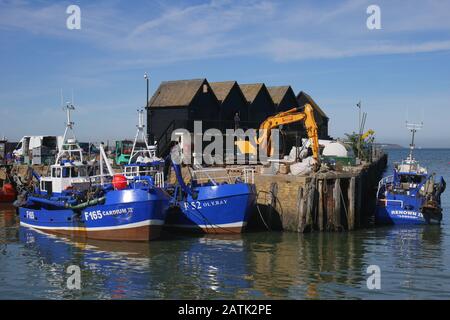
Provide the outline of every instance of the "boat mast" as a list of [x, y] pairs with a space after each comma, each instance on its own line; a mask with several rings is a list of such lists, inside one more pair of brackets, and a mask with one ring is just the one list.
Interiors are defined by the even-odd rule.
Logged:
[[[80, 162], [83, 162], [83, 156], [82, 151], [77, 142], [73, 127], [75, 123], [71, 119], [71, 112], [75, 110], [73, 102], [73, 96], [72, 98], [72, 102], [67, 102], [63, 108], [66, 112], [66, 117], [67, 121], [63, 137], [62, 150], [59, 150], [55, 163], [58, 163], [61, 157], [66, 153], [68, 153], [70, 159], [73, 153], [79, 153]], [[70, 130], [71, 135], [71, 139], [73, 139], [73, 142], [69, 143], [69, 138], [68, 140], [67, 136]], [[66, 150], [65, 147], [63, 147], [66, 146]]]
[[412, 140], [410, 146], [410, 152], [408, 160], [413, 160], [413, 152], [415, 148], [415, 133], [423, 128], [423, 123], [413, 123], [407, 122], [406, 124], [407, 128], [411, 131], [412, 135]]
[[66, 126], [63, 138], [63, 143], [65, 144], [68, 131], [70, 130], [72, 134], [73, 139], [77, 140], [76, 139], [73, 129], [74, 122], [72, 121], [71, 120], [71, 111], [75, 110], [75, 109], [74, 105], [68, 102], [67, 103], [65, 107], [64, 105], [63, 109], [66, 111], [67, 121]]
[[[145, 128], [144, 119], [144, 111], [143, 109], [139, 109], [137, 110], [138, 114], [138, 120], [137, 131], [135, 137], [131, 154], [129, 161], [129, 164], [131, 164], [133, 159], [137, 153], [141, 152], [145, 154], [146, 153], [150, 153], [149, 151], [149, 147], [148, 143], [144, 129]], [[136, 146], [138, 141], [140, 137], [145, 144], [146, 149], [144, 150], [136, 150]]]

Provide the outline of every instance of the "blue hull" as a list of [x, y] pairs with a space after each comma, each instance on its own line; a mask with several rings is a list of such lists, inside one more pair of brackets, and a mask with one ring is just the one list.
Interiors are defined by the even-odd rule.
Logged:
[[159, 237], [161, 228], [164, 223], [169, 205], [170, 197], [163, 191], [159, 189], [144, 190], [140, 189], [126, 189], [107, 192], [104, 204], [93, 205], [81, 210], [51, 208], [45, 204], [28, 206], [19, 208], [20, 225], [35, 228], [47, 232], [103, 240], [115, 240], [146, 241]]
[[417, 211], [410, 210], [406, 210], [399, 208], [395, 208], [383, 207], [379, 206], [377, 209], [375, 218], [377, 224], [412, 225], [420, 225], [429, 224], [425, 219], [422, 213]]
[[394, 197], [389, 194], [388, 200], [384, 199], [379, 199], [376, 211], [375, 218], [377, 224], [411, 225], [439, 224], [442, 218], [442, 215], [422, 212], [421, 208], [425, 200], [421, 196], [413, 197], [402, 195], [398, 195]]
[[185, 201], [179, 202], [177, 206], [171, 209], [167, 219], [166, 226], [170, 228], [175, 228], [181, 230], [205, 233], [240, 233], [247, 224], [250, 214], [255, 205], [256, 193], [254, 185], [242, 183], [225, 184], [214, 186], [202, 186], [193, 188], [198, 195], [194, 200], [190, 194]]

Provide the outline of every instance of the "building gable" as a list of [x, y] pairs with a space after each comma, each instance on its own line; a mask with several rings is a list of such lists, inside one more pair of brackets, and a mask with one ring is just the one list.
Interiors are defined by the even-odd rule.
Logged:
[[272, 86], [267, 88], [275, 105], [277, 112], [285, 111], [299, 106], [295, 94], [290, 86]]
[[156, 108], [181, 107], [186, 107], [190, 105], [194, 98], [202, 88], [205, 83], [207, 84], [206, 79], [194, 79], [190, 80], [186, 80], [166, 81], [162, 82], [148, 103], [148, 107], [152, 108]]

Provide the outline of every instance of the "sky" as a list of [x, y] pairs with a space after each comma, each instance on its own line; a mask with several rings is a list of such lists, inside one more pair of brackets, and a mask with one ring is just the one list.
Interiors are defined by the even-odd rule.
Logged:
[[[75, 128], [79, 141], [106, 141], [133, 137], [136, 129], [137, 109], [145, 105], [146, 94], [145, 71], [150, 75], [150, 92], [154, 92], [161, 81], [183, 79], [206, 78], [210, 81], [236, 80], [240, 83], [264, 82], [268, 85], [291, 85], [295, 92], [306, 91], [330, 117], [330, 135], [337, 138], [358, 129], [358, 100], [367, 114], [366, 129], [374, 129], [379, 142], [408, 145], [410, 135], [405, 126], [405, 121], [424, 122], [424, 127], [417, 137], [417, 145], [424, 147], [450, 147], [450, 1], [430, 0], [386, 1], [377, 0], [317, 1], [219, 0], [199, 1], [132, 1], [104, 0], [90, 1], [0, 0], [0, 135], [14, 141], [25, 135], [63, 134], [65, 117], [61, 104], [61, 89], [66, 102], [73, 95], [77, 109], [74, 114]], [[66, 22], [70, 15], [65, 12], [70, 5], [79, 5], [81, 29], [68, 30]], [[380, 8], [381, 29], [368, 29], [366, 22], [370, 15], [367, 11], [368, 6], [374, 4]]]

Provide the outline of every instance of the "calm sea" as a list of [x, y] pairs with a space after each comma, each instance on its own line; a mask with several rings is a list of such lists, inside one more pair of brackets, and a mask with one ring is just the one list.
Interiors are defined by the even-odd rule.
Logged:
[[[443, 194], [444, 220], [442, 226], [412, 227], [408, 228], [396, 227], [371, 228], [348, 233], [315, 233], [302, 235], [293, 233], [266, 232], [250, 233], [241, 236], [213, 237], [193, 237], [166, 235], [161, 240], [148, 243], [124, 243], [95, 241], [86, 243], [71, 241], [20, 227], [13, 208], [4, 205], [0, 207], [0, 299], [162, 299], [166, 298], [217, 299], [343, 299], [450, 299], [450, 191]], [[417, 150], [416, 157], [425, 166], [450, 181], [450, 150], [439, 149]], [[67, 269], [71, 264], [81, 267], [81, 290], [71, 290], [67, 288]], [[368, 276], [367, 267], [371, 265], [379, 266], [381, 273], [381, 290], [369, 290], [366, 284]], [[390, 150], [390, 163], [400, 160], [406, 156], [408, 150]]]

